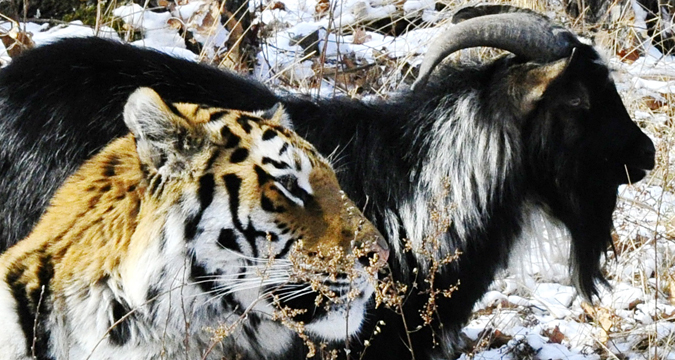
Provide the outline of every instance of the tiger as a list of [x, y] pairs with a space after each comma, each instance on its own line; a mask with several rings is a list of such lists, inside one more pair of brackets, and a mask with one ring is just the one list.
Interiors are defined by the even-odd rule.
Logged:
[[299, 338], [338, 344], [357, 334], [373, 301], [378, 272], [383, 271], [390, 250], [380, 233], [342, 192], [328, 160], [289, 128], [288, 117], [281, 105], [263, 112], [249, 112], [167, 101], [150, 88], [139, 88], [129, 96], [122, 114], [130, 133], [111, 142], [79, 168], [55, 193], [46, 212], [28, 236], [0, 256], [0, 355], [7, 360], [188, 359], [261, 359], [288, 358], [288, 350]]

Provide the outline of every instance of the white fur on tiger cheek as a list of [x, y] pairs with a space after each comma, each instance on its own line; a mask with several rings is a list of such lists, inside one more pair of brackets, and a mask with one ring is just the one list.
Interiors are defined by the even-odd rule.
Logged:
[[0, 330], [0, 354], [11, 359], [24, 360], [28, 360], [30, 357], [24, 356], [26, 347], [22, 329], [19, 324], [19, 319], [16, 313], [16, 309], [17, 305], [6, 282], [0, 282], [0, 319], [2, 319], [3, 324]]
[[298, 186], [305, 190], [309, 195], [313, 194], [313, 190], [309, 181], [311, 172], [312, 172], [312, 167], [310, 162], [308, 158], [303, 153], [298, 152], [297, 156], [300, 157], [301, 169], [299, 172], [302, 176], [298, 176]]
[[[262, 162], [262, 158], [268, 158], [280, 163], [287, 165], [288, 169], [280, 169], [268, 164], [265, 168], [269, 174], [276, 178], [290, 174], [296, 175], [298, 186], [312, 196], [314, 192], [309, 180], [313, 168], [311, 162], [304, 152], [292, 146], [288, 146], [285, 151], [281, 151], [284, 145], [288, 143], [278, 136], [274, 138], [263, 142], [264, 146], [259, 146], [255, 147], [255, 151], [256, 161]], [[286, 196], [295, 197], [287, 192], [284, 192]], [[300, 169], [296, 169], [296, 165], [300, 165]]]
[[[358, 300], [354, 300], [349, 305], [349, 315], [345, 308], [335, 309], [332, 308], [325, 316], [318, 320], [306, 325], [307, 331], [313, 335], [325, 340], [334, 341], [344, 340], [346, 336], [352, 336], [358, 334], [365, 317], [365, 306], [368, 301]], [[371, 295], [363, 297], [367, 300]], [[372, 292], [365, 292], [372, 295]]]
[[[364, 320], [368, 304], [371, 297], [375, 290], [370, 282], [362, 277], [353, 281], [350, 286], [359, 291], [360, 296], [352, 300], [348, 300], [344, 297], [341, 297], [339, 305], [331, 306], [327, 314], [321, 318], [306, 325], [307, 331], [313, 335], [325, 340], [336, 341], [344, 340], [346, 336], [354, 336], [359, 334]], [[348, 301], [348, 304], [344, 303]]]

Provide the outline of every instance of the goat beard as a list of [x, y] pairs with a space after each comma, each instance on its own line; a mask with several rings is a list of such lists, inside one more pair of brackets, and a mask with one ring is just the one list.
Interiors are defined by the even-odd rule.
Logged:
[[613, 187], [598, 183], [596, 184], [585, 184], [569, 195], [576, 199], [570, 199], [574, 207], [562, 214], [555, 214], [563, 222], [570, 232], [572, 239], [570, 251], [570, 270], [573, 283], [579, 292], [589, 301], [598, 294], [598, 285], [609, 286], [602, 270], [601, 258], [613, 243], [611, 234], [613, 229], [612, 214], [616, 204], [617, 196], [617, 186]]

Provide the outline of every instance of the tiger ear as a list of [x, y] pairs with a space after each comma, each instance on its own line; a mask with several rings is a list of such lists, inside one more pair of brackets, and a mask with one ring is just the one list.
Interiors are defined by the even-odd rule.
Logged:
[[[137, 152], [141, 163], [152, 169], [158, 170], [168, 163], [176, 164], [176, 162], [186, 163], [190, 144], [195, 143], [189, 139], [196, 138], [193, 134], [194, 130], [186, 120], [174, 112], [155, 91], [149, 88], [139, 88], [131, 94], [124, 108], [124, 121], [135, 137]], [[180, 169], [182, 166], [169, 166], [168, 169]]]
[[273, 122], [288, 129], [293, 130], [293, 125], [289, 115], [287, 113], [281, 103], [276, 103], [274, 106], [264, 111], [259, 114], [263, 119]]

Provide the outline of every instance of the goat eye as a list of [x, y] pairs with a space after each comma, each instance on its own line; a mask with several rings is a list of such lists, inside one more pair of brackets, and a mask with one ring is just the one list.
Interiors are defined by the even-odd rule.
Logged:
[[568, 104], [573, 107], [578, 107], [580, 106], [582, 102], [580, 98], [571, 98], [573, 99], [569, 100]]

